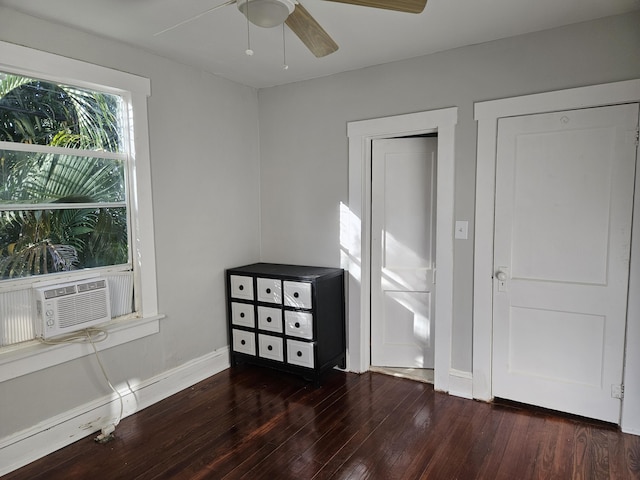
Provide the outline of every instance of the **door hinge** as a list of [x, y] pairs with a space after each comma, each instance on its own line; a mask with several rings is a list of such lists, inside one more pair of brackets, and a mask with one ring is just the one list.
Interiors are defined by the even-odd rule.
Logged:
[[612, 385], [611, 388], [611, 396], [612, 398], [623, 399], [624, 395], [624, 385], [622, 384], [620, 385]]
[[437, 274], [436, 273], [436, 268], [433, 268], [432, 271], [432, 284], [435, 285], [436, 283]]

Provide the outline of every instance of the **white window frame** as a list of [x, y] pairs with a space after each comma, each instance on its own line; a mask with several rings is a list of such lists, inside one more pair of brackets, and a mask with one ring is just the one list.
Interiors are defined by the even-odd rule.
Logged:
[[[129, 186], [128, 199], [131, 239], [131, 254], [134, 274], [135, 314], [115, 320], [104, 328], [109, 334], [108, 339], [95, 345], [101, 350], [157, 333], [159, 329], [159, 321], [163, 316], [158, 311], [151, 183], [151, 173], [147, 105], [147, 99], [151, 92], [149, 79], [81, 61], [0, 41], [0, 70], [32, 77], [113, 93], [125, 98], [129, 128], [134, 130], [128, 134], [131, 144], [130, 161], [128, 167]], [[91, 346], [84, 344], [43, 345], [34, 341], [0, 348], [0, 382], [59, 364], [92, 353]]]

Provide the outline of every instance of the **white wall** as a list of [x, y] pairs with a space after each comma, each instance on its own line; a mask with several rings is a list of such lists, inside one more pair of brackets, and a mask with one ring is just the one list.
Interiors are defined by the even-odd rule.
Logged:
[[[255, 90], [121, 44], [31, 18], [0, 7], [0, 40], [15, 43], [125, 71], [150, 78], [152, 94], [148, 101], [157, 264], [160, 311], [166, 314], [158, 334], [102, 352], [101, 356], [114, 385], [127, 380], [139, 381], [148, 379], [227, 345], [223, 272], [224, 268], [259, 260], [259, 187], [258, 102]], [[109, 393], [93, 358], [87, 357], [0, 384], [0, 439]]]
[[340, 202], [348, 203], [347, 172], [348, 159], [346, 122], [457, 106], [455, 206], [456, 220], [470, 220], [469, 241], [456, 240], [454, 257], [454, 309], [451, 368], [464, 372], [472, 372], [472, 297], [476, 135], [476, 124], [473, 118], [473, 102], [640, 77], [640, 13], [636, 13], [502, 40], [303, 82], [260, 90], [259, 95], [262, 208], [262, 258], [271, 261], [328, 265], [339, 265], [340, 257], [338, 209]]

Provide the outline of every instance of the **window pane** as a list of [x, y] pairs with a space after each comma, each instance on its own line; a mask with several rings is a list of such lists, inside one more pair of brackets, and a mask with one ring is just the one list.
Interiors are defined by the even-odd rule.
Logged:
[[116, 203], [125, 201], [125, 189], [124, 162], [119, 160], [76, 156], [0, 150], [0, 204], [23, 203]]
[[88, 268], [124, 264], [128, 263], [127, 215], [125, 207], [112, 207], [108, 208], [92, 208], [48, 210], [8, 211], [0, 213], [0, 279], [6, 279]]
[[123, 100], [115, 95], [91, 91], [67, 85], [49, 82], [0, 72], [0, 141], [76, 148], [114, 152], [123, 152]]

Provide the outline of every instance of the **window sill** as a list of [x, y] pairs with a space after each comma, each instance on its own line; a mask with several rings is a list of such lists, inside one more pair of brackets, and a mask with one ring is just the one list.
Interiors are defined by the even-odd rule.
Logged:
[[[91, 345], [87, 343], [74, 343], [55, 345], [45, 345], [34, 341], [19, 346], [7, 348], [5, 352], [0, 353], [0, 382], [6, 381], [94, 353]], [[154, 316], [138, 319], [126, 319], [115, 321], [101, 328], [108, 332], [108, 336], [104, 341], [95, 343], [97, 351], [103, 350], [148, 336], [159, 333], [159, 321], [165, 316], [161, 314]]]

